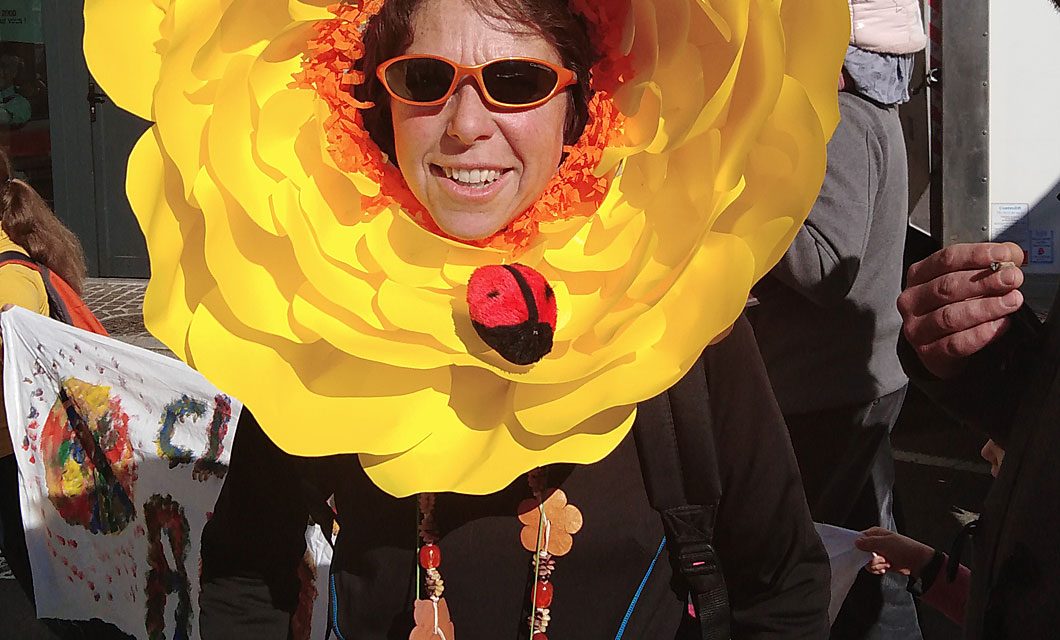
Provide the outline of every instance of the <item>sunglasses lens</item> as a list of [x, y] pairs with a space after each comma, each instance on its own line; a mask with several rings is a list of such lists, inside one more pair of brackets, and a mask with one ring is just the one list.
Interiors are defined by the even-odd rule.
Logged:
[[445, 61], [429, 58], [414, 58], [399, 61], [389, 66], [385, 72], [386, 82], [390, 90], [400, 98], [413, 102], [432, 102], [443, 98], [451, 85], [455, 74], [455, 69]]
[[494, 101], [512, 105], [527, 105], [542, 99], [549, 95], [557, 85], [558, 78], [556, 72], [546, 66], [525, 60], [501, 60], [488, 65], [482, 71], [483, 79], [486, 89]]

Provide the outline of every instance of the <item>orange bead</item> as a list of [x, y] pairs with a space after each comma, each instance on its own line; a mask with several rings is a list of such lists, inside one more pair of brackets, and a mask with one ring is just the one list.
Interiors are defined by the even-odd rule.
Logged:
[[428, 544], [421, 547], [419, 554], [419, 562], [422, 568], [427, 569], [434, 569], [439, 567], [441, 563], [442, 557], [440, 549], [437, 545], [432, 544]]
[[537, 608], [548, 608], [552, 602], [553, 596], [553, 585], [549, 582], [538, 582], [536, 589], [536, 595], [534, 603]]

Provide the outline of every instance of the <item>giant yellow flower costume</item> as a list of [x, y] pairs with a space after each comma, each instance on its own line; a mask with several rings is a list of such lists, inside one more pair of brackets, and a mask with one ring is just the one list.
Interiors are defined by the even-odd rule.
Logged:
[[[85, 49], [92, 72], [118, 105], [155, 123], [139, 142], [129, 160], [128, 194], [147, 239], [153, 273], [144, 307], [147, 326], [167, 346], [221, 387], [246, 402], [275, 443], [299, 456], [356, 451], [374, 482], [396, 496], [422, 491], [492, 492], [530, 468], [554, 462], [593, 462], [608, 454], [629, 431], [637, 403], [669, 388], [740, 314], [751, 285], [779, 259], [808, 212], [823, 179], [826, 142], [837, 120], [836, 81], [849, 31], [846, 5], [840, 0], [617, 0], [583, 3], [618, 82], [604, 93], [619, 121], [591, 160], [588, 196], [559, 184], [565, 214], [521, 220], [499, 241], [473, 247], [435, 235], [401, 197], [386, 197], [386, 169], [351, 156], [351, 147], [367, 158], [374, 152], [354, 125], [344, 60], [357, 58], [359, 24], [373, 3], [326, 6], [323, 0], [85, 0]], [[517, 261], [537, 269], [554, 285], [559, 310], [554, 349], [536, 365], [518, 368], [490, 351], [472, 331], [463, 299], [469, 276], [479, 266]]]

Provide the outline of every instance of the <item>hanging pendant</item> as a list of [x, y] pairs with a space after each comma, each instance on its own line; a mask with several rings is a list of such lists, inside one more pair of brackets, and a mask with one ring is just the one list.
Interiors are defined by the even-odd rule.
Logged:
[[[550, 489], [544, 492], [543, 501], [533, 498], [522, 501], [518, 507], [519, 519], [524, 526], [520, 534], [520, 540], [524, 548], [532, 553], [537, 553], [539, 548], [552, 556], [564, 556], [572, 549], [573, 537], [583, 526], [583, 516], [578, 508], [568, 503], [567, 495], [561, 489]], [[547, 526], [543, 539], [539, 537], [543, 521]]]
[[[527, 477], [533, 496], [518, 505], [519, 520], [524, 526], [520, 534], [521, 543], [532, 555], [532, 568], [534, 580], [531, 598], [531, 612], [527, 621], [531, 640], [548, 640], [547, 632], [551, 619], [551, 606], [554, 600], [555, 587], [551, 580], [556, 564], [555, 557], [565, 555], [571, 550], [574, 536], [583, 527], [583, 516], [579, 509], [568, 503], [566, 494], [558, 488], [548, 488], [547, 468], [538, 468], [529, 472]], [[418, 496], [419, 540], [417, 562], [423, 573], [422, 592], [428, 598], [414, 600], [414, 626], [408, 640], [455, 640], [455, 629], [444, 597], [445, 585], [441, 574], [442, 552], [438, 543], [440, 538], [434, 516], [436, 496], [426, 493]]]
[[436, 599], [416, 600], [414, 604], [414, 618], [415, 626], [409, 635], [409, 640], [455, 640], [455, 632], [447, 604], [444, 598]]
[[555, 567], [555, 557], [567, 554], [572, 549], [573, 537], [583, 526], [583, 517], [579, 509], [569, 503], [566, 494], [558, 488], [548, 488], [548, 468], [538, 468], [528, 473], [528, 481], [534, 497], [524, 501], [518, 506], [519, 521], [525, 525], [520, 533], [520, 540], [525, 549], [533, 553], [532, 566], [534, 577], [531, 601], [531, 612], [528, 622], [531, 640], [548, 640], [547, 632], [551, 619], [551, 605], [553, 601], [555, 587], [551, 580]]

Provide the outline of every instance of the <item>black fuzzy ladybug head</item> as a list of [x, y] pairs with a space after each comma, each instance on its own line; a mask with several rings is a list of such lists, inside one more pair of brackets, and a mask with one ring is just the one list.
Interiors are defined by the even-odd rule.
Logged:
[[554, 292], [544, 277], [532, 268], [519, 264], [482, 266], [474, 271], [468, 284], [467, 298], [472, 324], [483, 341], [511, 363], [518, 365], [529, 365], [537, 362], [551, 351], [556, 324], [557, 310]]

